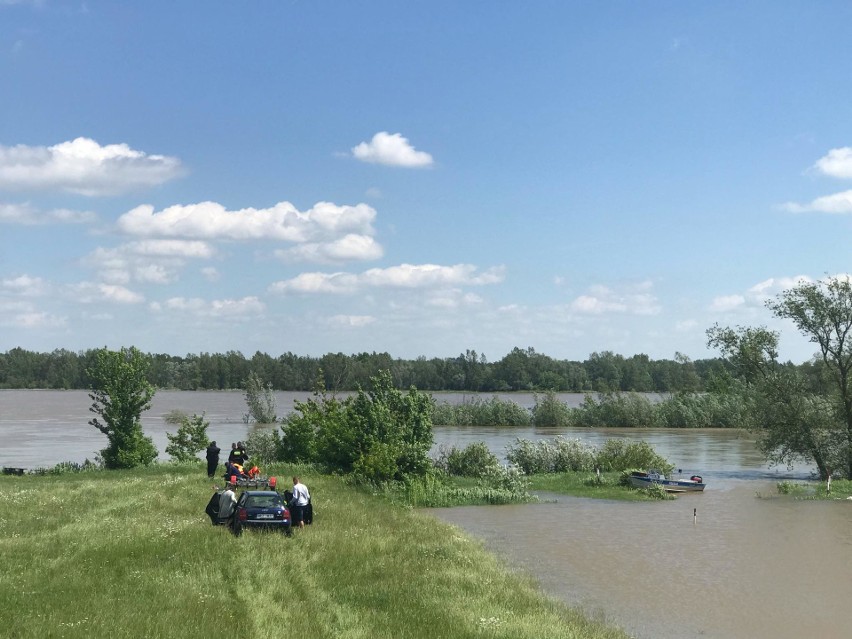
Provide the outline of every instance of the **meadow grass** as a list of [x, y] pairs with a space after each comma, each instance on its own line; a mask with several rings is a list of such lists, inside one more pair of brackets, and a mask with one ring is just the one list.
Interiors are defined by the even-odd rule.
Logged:
[[283, 465], [265, 469], [283, 479], [297, 471], [313, 493], [315, 524], [289, 538], [281, 534], [249, 532], [236, 539], [225, 527], [213, 527], [203, 511], [213, 488], [201, 467], [161, 465], [135, 471], [90, 471], [60, 475], [0, 477], [0, 629], [8, 638], [63, 637], [159, 638], [225, 636], [371, 639], [375, 638], [623, 638], [627, 635], [544, 596], [531, 579], [508, 569], [476, 541], [432, 517], [346, 485], [341, 479]]
[[778, 493], [784, 495], [790, 495], [800, 499], [829, 500], [845, 499], [852, 496], [852, 480], [836, 479], [831, 481], [831, 489], [829, 493], [826, 481], [811, 481], [805, 482], [783, 481], [777, 484]]

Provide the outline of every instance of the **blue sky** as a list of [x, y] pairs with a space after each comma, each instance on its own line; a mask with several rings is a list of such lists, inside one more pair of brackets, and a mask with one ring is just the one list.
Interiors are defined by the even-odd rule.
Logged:
[[781, 331], [781, 356], [803, 362], [815, 351], [789, 324], [775, 322], [763, 303], [798, 280], [848, 273], [852, 178], [852, 87], [844, 75], [852, 54], [852, 5], [846, 2], [307, 2], [300, 0], [237, 2], [0, 1], [0, 350], [137, 346], [144, 351], [177, 354], [238, 351], [314, 355], [385, 350], [395, 357], [452, 357], [472, 348], [494, 362], [516, 346], [577, 361], [604, 349], [627, 355], [708, 357], [704, 330], [713, 325], [765, 325]]

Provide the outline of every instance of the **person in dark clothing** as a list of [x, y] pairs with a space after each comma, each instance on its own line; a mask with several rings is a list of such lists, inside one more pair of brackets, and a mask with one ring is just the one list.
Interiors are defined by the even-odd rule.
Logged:
[[233, 463], [235, 460], [237, 453], [237, 444], [232, 442], [231, 446], [231, 450], [229, 454], [228, 459], [227, 461]]
[[219, 461], [220, 448], [217, 445], [213, 440], [206, 450], [207, 468], [208, 477], [214, 477]]

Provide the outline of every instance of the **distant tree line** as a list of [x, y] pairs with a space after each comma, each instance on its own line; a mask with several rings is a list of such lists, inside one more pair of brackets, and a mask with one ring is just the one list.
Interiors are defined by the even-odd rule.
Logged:
[[[394, 359], [389, 353], [327, 354], [320, 357], [302, 356], [288, 352], [275, 358], [260, 351], [248, 358], [240, 352], [188, 354], [184, 356], [162, 354], [142, 354], [148, 360], [147, 379], [156, 388], [188, 390], [216, 390], [243, 389], [250, 374], [254, 374], [275, 390], [311, 391], [320, 380], [329, 392], [369, 387], [370, 378], [382, 371], [389, 371], [396, 388], [414, 387], [426, 391], [504, 392], [509, 391], [608, 392], [623, 391], [646, 392], [698, 392], [709, 390], [730, 364], [720, 358], [693, 361], [679, 353], [672, 359], [653, 360], [643, 354], [627, 357], [607, 351], [593, 353], [584, 361], [558, 360], [528, 348], [516, 348], [497, 361], [490, 363], [483, 354], [468, 350], [456, 357], [440, 358]], [[86, 373], [93, 368], [98, 349], [75, 352], [63, 349], [43, 353], [14, 348], [0, 355], [0, 389], [90, 389], [92, 381]], [[807, 374], [812, 364], [803, 364], [800, 368]]]

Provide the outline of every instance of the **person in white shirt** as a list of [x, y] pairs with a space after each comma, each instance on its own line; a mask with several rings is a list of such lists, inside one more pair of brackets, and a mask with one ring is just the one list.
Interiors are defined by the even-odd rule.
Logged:
[[310, 495], [306, 486], [301, 483], [298, 476], [293, 476], [293, 485], [292, 498], [290, 502], [291, 514], [293, 523], [297, 523], [299, 528], [304, 528], [305, 520], [305, 511], [310, 499]]

